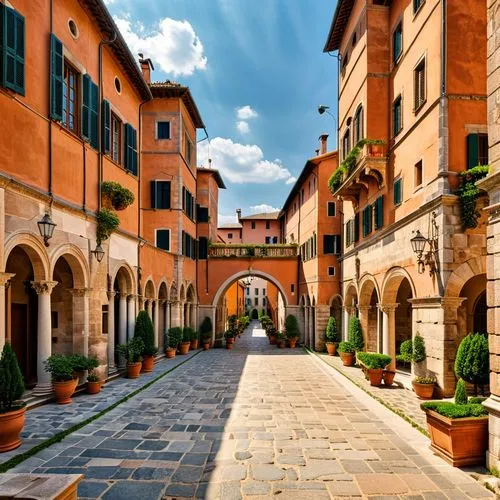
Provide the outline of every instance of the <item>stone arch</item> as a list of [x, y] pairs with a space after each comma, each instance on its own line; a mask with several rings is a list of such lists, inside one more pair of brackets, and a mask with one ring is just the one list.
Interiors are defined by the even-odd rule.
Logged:
[[404, 268], [399, 267], [395, 267], [388, 270], [384, 278], [382, 286], [382, 293], [381, 298], [382, 304], [392, 304], [397, 303], [397, 297], [400, 286], [404, 279], [407, 279], [411, 289], [412, 295], [415, 299], [416, 295], [415, 287], [410, 275]]
[[182, 303], [183, 302], [186, 300], [186, 289], [184, 284], [181, 284], [181, 286], [179, 292], [179, 299]]
[[460, 265], [450, 276], [447, 281], [447, 284], [445, 290], [445, 297], [458, 297], [465, 284], [476, 275], [486, 274], [486, 256], [482, 255], [471, 259]]
[[[216, 308], [221, 297], [224, 296], [231, 284], [239, 279], [249, 276], [248, 270], [245, 270], [235, 273], [224, 281], [220, 286], [215, 295], [212, 305]], [[279, 290], [281, 294], [286, 308], [288, 305], [288, 301], [287, 296], [285, 290], [279, 281], [277, 281], [275, 277], [263, 271], [253, 269], [252, 272], [252, 276], [260, 277], [269, 281], [275, 285]]]
[[178, 296], [178, 290], [177, 283], [174, 281], [172, 281], [172, 282], [169, 289], [169, 294], [168, 294], [170, 302], [171, 301], [177, 301], [179, 297]]
[[360, 306], [369, 304], [374, 290], [378, 298], [380, 298], [380, 291], [377, 283], [374, 277], [370, 274], [365, 274], [361, 279], [359, 286], [359, 295], [358, 301]]
[[196, 296], [195, 289], [193, 285], [194, 284], [189, 284], [187, 288], [186, 295], [186, 301], [188, 302], [195, 303], [196, 301]]
[[161, 300], [168, 300], [169, 298], [169, 288], [167, 280], [165, 278], [161, 278], [158, 290], [158, 298]]
[[361, 280], [359, 287], [359, 293], [358, 310], [365, 341], [365, 345], [368, 351], [375, 352], [379, 352], [378, 339], [379, 324], [378, 309], [378, 305], [380, 302], [380, 294], [377, 282], [371, 274], [365, 274]]
[[124, 261], [120, 261], [120, 262], [116, 264], [113, 270], [110, 274], [111, 278], [111, 288], [117, 279], [119, 285], [120, 291], [124, 292], [122, 293], [134, 294], [136, 288], [136, 284], [135, 275], [132, 269], [128, 263]]
[[345, 288], [345, 296], [343, 300], [343, 303], [345, 307], [349, 307], [356, 306], [358, 302], [358, 290], [356, 284], [352, 281], [350, 282], [349, 282]]
[[75, 289], [85, 289], [89, 287], [90, 275], [90, 270], [88, 262], [84, 254], [80, 248], [70, 244], [64, 244], [57, 248], [51, 257], [51, 272], [50, 274], [53, 280], [54, 273], [57, 263], [60, 258], [64, 258], [71, 269], [73, 276], [73, 285]]
[[11, 235], [5, 242], [4, 261], [4, 271], [7, 264], [8, 258], [13, 249], [18, 246], [24, 250], [28, 256], [32, 264], [33, 268], [34, 280], [39, 281], [48, 280], [51, 275], [50, 268], [50, 260], [47, 253], [46, 248], [43, 244], [40, 239], [31, 233], [25, 232], [19, 232]]
[[145, 283], [143, 293], [143, 298], [146, 299], [152, 299], [156, 298], [156, 289], [153, 280], [151, 276], [149, 276], [145, 281]]

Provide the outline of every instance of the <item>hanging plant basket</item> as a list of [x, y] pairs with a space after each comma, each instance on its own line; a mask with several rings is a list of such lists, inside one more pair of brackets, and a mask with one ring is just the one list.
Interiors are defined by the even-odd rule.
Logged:
[[135, 199], [134, 193], [115, 181], [105, 181], [101, 183], [102, 203], [103, 207], [120, 211], [125, 209], [133, 203]]
[[120, 220], [118, 216], [111, 210], [103, 208], [97, 213], [97, 226], [96, 239], [100, 242], [104, 241], [109, 238], [112, 232], [116, 230], [119, 226]]

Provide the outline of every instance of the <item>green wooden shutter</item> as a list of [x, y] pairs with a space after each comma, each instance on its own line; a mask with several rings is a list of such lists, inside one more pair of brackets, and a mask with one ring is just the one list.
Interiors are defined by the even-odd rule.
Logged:
[[345, 229], [346, 247], [349, 247], [351, 244], [351, 230], [352, 220], [349, 220], [346, 224]]
[[111, 149], [111, 117], [110, 104], [108, 100], [103, 100], [102, 105], [102, 152], [109, 153]]
[[400, 205], [402, 201], [402, 180], [403, 179], [399, 178], [398, 179], [394, 181], [393, 189], [394, 203], [395, 206]]
[[479, 141], [478, 134], [469, 134], [467, 137], [467, 169], [473, 168], [479, 164]]
[[98, 85], [91, 81], [90, 84], [90, 103], [89, 116], [90, 138], [90, 143], [93, 148], [97, 150], [99, 147], [98, 124], [99, 116], [99, 90]]
[[167, 251], [171, 250], [170, 249], [170, 230], [164, 229], [160, 230], [157, 230], [156, 235], [156, 245], [157, 247]]
[[354, 219], [354, 242], [358, 242], [359, 240], [359, 213], [356, 213]]
[[380, 196], [376, 201], [374, 205], [375, 230], [379, 229], [384, 226], [383, 225], [383, 196]]
[[51, 78], [51, 118], [58, 121], [62, 121], [63, 105], [64, 79], [64, 68], [63, 47], [62, 43], [55, 35], [51, 34], [51, 62], [50, 66]]
[[162, 184], [162, 208], [166, 209], [170, 209], [171, 207], [171, 182], [169, 181], [164, 181], [160, 184]]
[[151, 183], [150, 188], [151, 186], [151, 208], [155, 209], [156, 207], [157, 209], [157, 181], [153, 180]]
[[363, 236], [365, 237], [371, 233], [372, 229], [372, 206], [370, 205], [363, 209], [362, 217], [363, 229]]
[[204, 260], [207, 259], [208, 255], [208, 241], [206, 237], [200, 237], [199, 239], [199, 243], [198, 256], [200, 260]]
[[125, 124], [125, 168], [129, 171], [135, 175], [137, 175], [137, 135], [136, 130], [129, 124]]
[[1, 85], [23, 95], [25, 95], [25, 21], [24, 17], [14, 10], [2, 4], [0, 12], [1, 30], [0, 34], [1, 72]]
[[82, 116], [81, 120], [82, 122], [81, 127], [82, 135], [85, 139], [89, 140], [91, 135], [90, 126], [90, 116], [91, 94], [91, 80], [88, 74], [84, 74], [82, 80]]

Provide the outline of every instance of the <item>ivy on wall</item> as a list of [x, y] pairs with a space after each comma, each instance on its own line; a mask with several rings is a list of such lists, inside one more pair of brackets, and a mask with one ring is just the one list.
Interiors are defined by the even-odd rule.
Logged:
[[478, 220], [481, 214], [477, 209], [477, 199], [481, 190], [476, 185], [477, 181], [485, 177], [488, 173], [489, 169], [488, 165], [480, 165], [460, 173], [460, 186], [458, 192], [461, 207], [462, 219], [462, 225], [464, 229], [475, 228], [478, 224]]

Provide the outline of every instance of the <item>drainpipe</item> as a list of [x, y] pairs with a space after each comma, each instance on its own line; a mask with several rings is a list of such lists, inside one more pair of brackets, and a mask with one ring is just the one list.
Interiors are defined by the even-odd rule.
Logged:
[[[52, 172], [53, 168], [52, 161], [52, 120], [51, 116], [52, 98], [52, 78], [51, 71], [49, 71], [48, 80], [49, 78], [49, 91], [48, 114], [49, 119], [48, 122], [48, 133], [49, 149], [48, 153], [49, 167], [49, 174], [48, 189], [50, 200], [50, 204], [52, 204], [53, 195], [52, 190]], [[50, 35], [53, 31], [53, 0], [50, 0], [50, 4], [49, 23]], [[49, 35], [49, 54], [51, 54], [51, 40]], [[51, 58], [50, 64], [52, 64], [52, 56]]]

